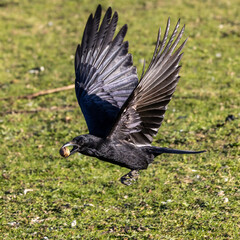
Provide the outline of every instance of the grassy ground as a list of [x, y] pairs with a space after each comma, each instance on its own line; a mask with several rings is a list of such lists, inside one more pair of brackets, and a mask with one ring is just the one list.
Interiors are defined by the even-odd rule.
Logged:
[[[128, 187], [122, 185], [118, 180], [128, 170], [84, 156], [76, 155], [68, 159], [60, 158], [58, 151], [62, 144], [79, 134], [87, 133], [87, 127], [76, 101], [74, 89], [29, 100], [16, 98], [19, 96], [34, 93], [39, 91], [68, 85], [74, 83], [73, 55], [82, 35], [83, 28], [89, 14], [94, 11], [99, 1], [27, 0], [1, 0], [0, 5], [0, 110], [1, 153], [0, 208], [0, 238], [5, 239], [239, 239], [240, 217], [240, 185], [239, 138], [240, 116], [239, 109], [240, 69], [239, 65], [240, 59], [239, 36], [240, 32], [239, 9], [239, 1], [235, 0], [192, 1], [188, 0], [162, 1], [101, 1], [104, 10], [111, 5], [119, 14], [120, 26], [128, 22], [129, 28], [127, 38], [130, 42], [130, 51], [134, 57], [134, 62], [140, 71], [143, 57], [149, 62], [153, 51], [159, 25], [164, 29], [169, 15], [173, 26], [179, 17], [186, 26], [184, 37], [189, 39], [184, 51], [181, 74], [182, 78], [166, 115], [165, 121], [155, 140], [154, 145], [183, 149], [208, 150], [205, 154], [189, 156], [162, 155], [145, 171], [141, 172], [141, 177], [135, 185]], [[42, 66], [45, 70], [33, 73], [29, 70]], [[233, 115], [236, 120], [226, 121], [227, 115]]]

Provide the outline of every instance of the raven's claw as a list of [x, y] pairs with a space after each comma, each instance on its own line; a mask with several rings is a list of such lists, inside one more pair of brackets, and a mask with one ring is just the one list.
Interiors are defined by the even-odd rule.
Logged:
[[133, 170], [131, 171], [125, 175], [120, 178], [122, 179], [120, 179], [122, 184], [129, 186], [130, 185], [134, 182], [132, 181], [136, 181], [138, 178], [139, 174], [138, 170]]

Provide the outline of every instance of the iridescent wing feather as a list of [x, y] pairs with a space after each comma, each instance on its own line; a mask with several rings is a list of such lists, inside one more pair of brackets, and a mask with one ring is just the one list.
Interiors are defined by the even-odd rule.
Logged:
[[75, 88], [77, 99], [87, 123], [90, 134], [100, 137], [105, 138], [109, 133], [116, 120], [123, 105], [138, 84], [138, 79], [136, 69], [133, 65], [132, 61], [132, 57], [128, 52], [128, 42], [123, 41], [127, 31], [127, 25], [123, 26], [114, 39], [113, 37], [116, 29], [118, 18], [116, 11], [112, 17], [112, 11], [109, 7], [100, 26], [101, 14], [101, 6], [99, 5], [94, 16], [90, 15], [85, 28], [81, 45], [78, 45], [75, 56], [75, 74], [76, 72]]

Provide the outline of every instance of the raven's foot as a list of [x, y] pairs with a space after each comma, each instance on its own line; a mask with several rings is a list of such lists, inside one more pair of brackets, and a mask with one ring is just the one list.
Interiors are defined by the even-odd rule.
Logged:
[[130, 185], [134, 182], [132, 181], [136, 181], [138, 178], [139, 174], [138, 170], [133, 170], [131, 171], [125, 175], [120, 178], [122, 179], [120, 179], [122, 184], [129, 186]]

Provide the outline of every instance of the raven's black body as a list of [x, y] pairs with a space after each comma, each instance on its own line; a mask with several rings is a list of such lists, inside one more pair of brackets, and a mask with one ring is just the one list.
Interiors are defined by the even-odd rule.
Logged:
[[80, 150], [74, 149], [81, 153], [92, 157], [96, 157], [101, 160], [115, 164], [133, 170], [139, 170], [146, 169], [153, 160], [155, 155], [151, 151], [151, 147], [138, 147], [128, 143], [128, 142], [111, 141], [107, 139], [103, 139], [89, 134], [83, 135], [72, 140], [77, 143]]
[[73, 152], [77, 151], [78, 152], [88, 156], [95, 157], [103, 161], [109, 162], [132, 170], [140, 170], [147, 169], [148, 165], [153, 161], [155, 157], [163, 153], [189, 154], [199, 153], [203, 151], [198, 152], [177, 150], [173, 149], [163, 148], [151, 146], [136, 146], [127, 142], [117, 141], [113, 141], [106, 139], [100, 138], [89, 134], [85, 134], [87, 135], [82, 135], [77, 137], [72, 140], [72, 145], [76, 144], [72, 151]]
[[[160, 40], [161, 34], [161, 30], [159, 30], [156, 47], [150, 65], [138, 81], [136, 68], [133, 66], [132, 57], [128, 52], [128, 42], [123, 42], [127, 31], [127, 25], [123, 26], [117, 35], [113, 38], [115, 32], [118, 19], [118, 14], [115, 12], [112, 16], [112, 9], [108, 8], [100, 26], [101, 14], [101, 6], [98, 6], [94, 16], [91, 14], [87, 22], [84, 32], [81, 45], [78, 45], [75, 57], [75, 71], [76, 75], [75, 88], [77, 99], [87, 123], [90, 134], [78, 136], [63, 146], [60, 150], [60, 154], [65, 157], [77, 152], [130, 169], [132, 171], [121, 178], [121, 182], [128, 185], [131, 184], [131, 180], [137, 176], [139, 170], [146, 169], [156, 156], [163, 153], [188, 154], [193, 154], [202, 152], [204, 151], [185, 151], [151, 146], [153, 138], [157, 133], [163, 121], [165, 112], [175, 90], [179, 79], [179, 74], [180, 68], [179, 63], [182, 57], [182, 50], [186, 42], [186, 40], [175, 50], [184, 32], [184, 26], [178, 34], [179, 20], [170, 38], [168, 38], [170, 23], [170, 19], [168, 19], [167, 26], [162, 40]], [[70, 146], [74, 147], [70, 152], [65, 149]]]

